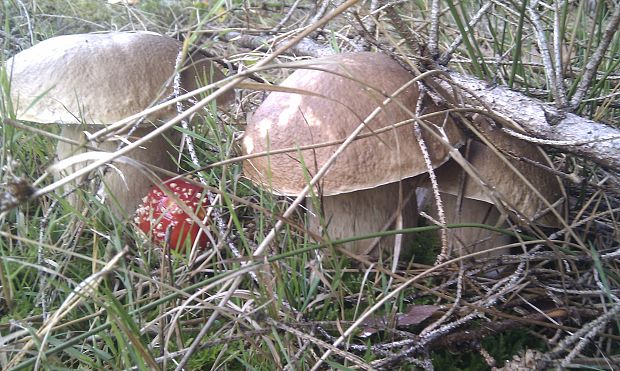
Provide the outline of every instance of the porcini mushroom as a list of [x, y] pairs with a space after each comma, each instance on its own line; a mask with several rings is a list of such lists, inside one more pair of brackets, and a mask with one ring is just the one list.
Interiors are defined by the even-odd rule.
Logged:
[[[382, 107], [382, 111], [368, 123], [362, 134], [372, 134], [352, 142], [330, 168], [318, 186], [329, 237], [333, 240], [347, 237], [358, 236], [393, 228], [396, 214], [402, 212], [403, 227], [415, 226], [417, 218], [414, 177], [427, 171], [412, 126], [388, 127], [410, 120], [415, 112], [419, 93], [416, 83], [410, 85], [383, 107], [382, 102], [412, 80], [413, 76], [385, 54], [364, 52], [337, 55], [315, 60], [310, 69], [298, 69], [279, 85], [308, 93], [272, 92], [249, 119], [243, 142], [243, 150], [247, 154], [318, 144], [346, 139], [357, 126], [377, 107]], [[267, 155], [249, 159], [243, 165], [245, 175], [252, 181], [281, 195], [297, 195], [307, 184], [308, 176], [316, 173], [334, 153], [338, 145], [324, 147], [283, 154]], [[354, 253], [374, 256], [394, 246], [394, 236], [381, 239], [377, 245], [370, 239], [347, 244], [347, 248]], [[438, 166], [448, 159], [448, 148], [422, 129], [433, 166]], [[460, 133], [447, 116], [435, 117], [434, 123], [443, 129], [451, 143], [458, 144], [461, 138]], [[319, 210], [308, 201], [309, 217], [309, 230], [320, 234]], [[405, 236], [402, 246], [407, 246], [411, 240]], [[386, 127], [390, 130], [375, 132]]]
[[[533, 164], [548, 165], [549, 161], [536, 145], [510, 136], [481, 116], [473, 120], [484, 136], [503, 153], [498, 153], [479, 141], [471, 141], [466, 159], [479, 176], [480, 180], [470, 177], [455, 161], [451, 160], [436, 170], [437, 179], [447, 224], [476, 223], [505, 227], [506, 223], [495, 202], [500, 201], [507, 212], [524, 223], [536, 223], [548, 227], [556, 227], [560, 222], [540, 196], [556, 208], [561, 196], [561, 185], [557, 177], [542, 168]], [[505, 245], [512, 242], [511, 236], [480, 228], [459, 228], [451, 229], [449, 243], [458, 256]], [[507, 250], [499, 250], [489, 256], [503, 255]], [[505, 156], [514, 169], [501, 160], [499, 156]], [[523, 179], [531, 183], [539, 195]], [[432, 213], [437, 214], [434, 203]], [[457, 205], [459, 197], [462, 202]], [[428, 183], [424, 187], [431, 187]]]
[[[99, 34], [82, 34], [59, 36], [41, 42], [7, 60], [6, 65], [11, 84], [11, 97], [18, 119], [43, 124], [54, 123], [62, 126], [61, 135], [68, 139], [80, 142], [85, 142], [84, 132], [92, 132], [145, 109], [168, 98], [173, 92], [173, 80], [177, 58], [181, 50], [181, 43], [169, 37], [150, 32], [112, 32]], [[139, 201], [152, 185], [152, 180], [131, 166], [117, 163], [115, 171], [109, 171], [103, 179], [109, 193], [116, 201], [114, 211], [123, 216], [131, 215]], [[168, 170], [175, 170], [176, 149], [167, 138], [161, 136], [152, 140], [143, 147], [135, 149], [127, 155], [132, 158]], [[139, 127], [131, 133], [132, 137], [124, 138], [124, 133], [116, 132], [116, 140], [109, 140], [99, 144], [90, 144], [102, 151], [114, 151], [119, 147], [119, 141], [140, 137], [152, 130], [161, 120], [165, 120], [177, 114], [175, 104], [151, 114], [139, 123]], [[207, 59], [195, 62], [189, 61], [189, 67], [181, 72], [180, 92], [196, 88], [196, 78], [206, 76], [215, 81], [224, 77]], [[61, 160], [76, 153], [78, 146], [60, 141], [57, 148], [57, 158]], [[230, 98], [229, 94], [223, 98], [222, 103]]]

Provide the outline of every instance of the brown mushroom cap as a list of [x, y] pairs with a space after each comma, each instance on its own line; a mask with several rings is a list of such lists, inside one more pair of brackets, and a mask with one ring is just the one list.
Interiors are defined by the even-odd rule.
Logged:
[[[338, 55], [316, 59], [312, 66], [321, 70], [300, 69], [290, 75], [280, 86], [303, 90], [316, 95], [306, 95], [284, 92], [272, 92], [249, 120], [243, 143], [245, 153], [252, 154], [271, 150], [322, 143], [337, 140], [344, 140], [387, 96], [392, 94], [413, 78], [404, 68], [387, 56], [379, 53], [364, 52]], [[336, 161], [322, 180], [321, 186], [324, 195], [332, 195], [372, 188], [417, 175], [426, 171], [421, 151], [418, 145], [411, 125], [405, 125], [395, 129], [354, 141]], [[297, 152], [258, 157], [244, 162], [245, 175], [256, 183], [273, 186], [275, 193], [294, 195], [300, 192], [308, 182], [303, 170], [304, 164], [312, 175], [333, 155], [338, 145], [302, 151], [303, 166]], [[390, 102], [362, 133], [368, 133], [412, 118], [404, 108], [414, 113], [419, 93], [416, 85], [412, 84], [396, 98], [397, 102]], [[436, 167], [448, 159], [448, 149], [422, 129], [433, 163]], [[449, 119], [444, 121], [444, 116], [433, 121], [444, 128], [453, 144], [459, 143], [462, 135]]]
[[[538, 222], [544, 225], [557, 226], [557, 219], [548, 213], [541, 217], [541, 212], [547, 209], [544, 203], [526, 183], [487, 146], [474, 140], [470, 146], [468, 160], [478, 173], [482, 181], [494, 189], [501, 199], [505, 200], [521, 214], [529, 219], [539, 218]], [[498, 129], [494, 129], [488, 124], [477, 120], [478, 124], [482, 125], [483, 133], [492, 143], [513, 156], [517, 156], [531, 160], [543, 165], [547, 165], [549, 161], [536, 145], [512, 137]], [[523, 161], [509, 158], [510, 163], [552, 204], [561, 198], [561, 184], [556, 177], [543, 169]], [[440, 191], [457, 196], [460, 190], [459, 181], [460, 175], [463, 171], [456, 162], [450, 161], [436, 170]], [[463, 197], [486, 202], [494, 203], [488, 192], [475, 181], [468, 178], [465, 183]]]
[[[177, 40], [151, 32], [113, 32], [100, 34], [81, 34], [60, 36], [49, 39], [19, 53], [6, 62], [11, 84], [11, 97], [19, 119], [41, 123], [76, 124], [82, 123], [98, 125], [106, 125], [141, 111], [171, 95], [176, 59], [181, 47]], [[172, 105], [147, 117], [152, 121], [169, 117], [176, 114], [176, 108]], [[210, 62], [208, 68], [216, 80], [223, 78], [222, 72], [211, 68]], [[189, 77], [182, 80], [193, 82]]]

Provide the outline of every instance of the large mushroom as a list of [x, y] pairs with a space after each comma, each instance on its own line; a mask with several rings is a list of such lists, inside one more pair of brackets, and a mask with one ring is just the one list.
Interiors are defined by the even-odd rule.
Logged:
[[[451, 160], [436, 170], [437, 179], [447, 224], [476, 223], [506, 227], [506, 216], [512, 216], [520, 223], [528, 224], [535, 223], [548, 227], [557, 227], [560, 222], [547, 205], [551, 205], [557, 209], [562, 198], [561, 185], [557, 177], [544, 169], [549, 161], [539, 147], [529, 142], [511, 137], [482, 116], [478, 116], [474, 121], [481, 134], [498, 149], [496, 151], [479, 141], [472, 141], [466, 153], [466, 159], [480, 178], [473, 178], [455, 161]], [[449, 244], [457, 256], [502, 246], [512, 242], [510, 236], [485, 229], [468, 227], [450, 230]], [[497, 206], [496, 202], [501, 202], [508, 214], [502, 214]], [[504, 254], [507, 250], [498, 250], [490, 256]], [[436, 215], [437, 211], [433, 202], [432, 214]], [[503, 161], [500, 156], [506, 157], [510, 165]], [[430, 182], [424, 185], [430, 189]]]
[[[6, 65], [11, 84], [11, 98], [18, 119], [43, 124], [61, 124], [61, 135], [67, 139], [85, 143], [87, 138], [83, 133], [95, 131], [143, 110], [170, 97], [173, 93], [176, 62], [181, 50], [181, 43], [175, 39], [150, 32], [113, 32], [98, 34], [82, 34], [59, 36], [41, 42], [7, 60]], [[103, 179], [116, 214], [128, 217], [153, 184], [150, 178], [130, 165], [121, 163], [114, 165], [115, 169], [107, 172]], [[127, 154], [133, 159], [168, 170], [174, 170], [177, 151], [171, 141], [178, 136], [171, 130], [167, 137], [160, 136]], [[131, 142], [149, 132], [161, 122], [177, 114], [175, 104], [151, 114], [136, 125], [130, 125], [102, 143], [86, 143], [101, 151], [115, 151], [123, 140]], [[181, 71], [180, 86], [181, 93], [195, 89], [198, 79], [208, 78], [212, 81], [223, 79], [223, 75], [209, 60], [196, 56], [189, 56], [187, 66]], [[59, 142], [57, 149], [58, 160], [88, 149], [66, 142]], [[227, 95], [220, 102], [230, 100], [231, 96]], [[71, 202], [77, 205], [77, 198], [73, 197]]]
[[[249, 119], [243, 142], [243, 150], [247, 155], [287, 148], [292, 148], [346, 139], [365, 118], [379, 106], [382, 110], [361, 133], [370, 135], [352, 142], [334, 163], [317, 186], [325, 225], [318, 216], [322, 213], [311, 202], [307, 202], [310, 232], [323, 233], [333, 240], [348, 237], [359, 236], [394, 228], [397, 214], [402, 213], [402, 227], [416, 226], [417, 216], [414, 177], [427, 171], [412, 125], [392, 126], [410, 120], [415, 113], [419, 94], [416, 83], [411, 84], [396, 96], [394, 101], [382, 106], [384, 100], [414, 79], [404, 68], [384, 54], [367, 52], [336, 55], [315, 60], [310, 68], [298, 69], [279, 85], [299, 92], [272, 92]], [[309, 176], [314, 175], [336, 151], [337, 145], [252, 158], [244, 162], [244, 174], [252, 181], [281, 195], [298, 195], [308, 183]], [[346, 244], [349, 251], [358, 254], [376, 256], [381, 252], [394, 247], [394, 236], [376, 240], [363, 240]], [[433, 167], [438, 166], [448, 159], [448, 147], [422, 129]], [[435, 130], [446, 132], [451, 144], [460, 143], [461, 134], [446, 114], [434, 118]], [[403, 246], [407, 247], [411, 241], [409, 236], [403, 236]], [[429, 102], [426, 113], [435, 110]]]

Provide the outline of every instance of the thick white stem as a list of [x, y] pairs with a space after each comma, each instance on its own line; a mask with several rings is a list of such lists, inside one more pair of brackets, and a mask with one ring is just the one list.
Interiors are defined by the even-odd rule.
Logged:
[[[415, 194], [415, 181], [411, 179], [402, 181], [402, 209], [399, 204], [399, 182], [392, 183], [374, 188], [331, 196], [323, 196], [322, 205], [326, 226], [326, 234], [332, 240], [365, 235], [386, 230], [393, 229], [397, 214], [402, 211], [403, 228], [415, 227], [417, 222], [417, 204]], [[395, 235], [381, 238], [367, 239], [347, 243], [343, 247], [356, 254], [369, 256], [376, 259], [381, 254], [392, 251], [394, 247]], [[307, 204], [309, 211], [308, 218], [309, 230], [321, 236], [322, 229], [319, 216], [321, 212], [312, 206], [312, 200], [308, 199]], [[405, 234], [402, 239], [402, 256], [406, 258], [411, 255], [410, 250], [414, 238], [414, 234]]]
[[[153, 185], [153, 180], [142, 171], [134, 166], [125, 163], [113, 162], [114, 168], [106, 169], [105, 175], [103, 179], [106, 189], [106, 199], [116, 216], [123, 217], [129, 217], [133, 214], [142, 197], [146, 195]], [[160, 135], [148, 141], [142, 146], [128, 152], [126, 156], [138, 161], [153, 165], [166, 170], [172, 171], [176, 170], [176, 155], [177, 151], [171, 143], [175, 142], [173, 137], [178, 137], [177, 132], [170, 132], [170, 135]], [[61, 160], [87, 150], [79, 149], [75, 145], [64, 142], [59, 142], [57, 148], [57, 158]], [[66, 138], [83, 142], [85, 138], [79, 125], [63, 127], [61, 135]], [[100, 151], [115, 152], [119, 146], [119, 141], [112, 140], [96, 145]], [[75, 207], [81, 207], [83, 198], [78, 194], [72, 194], [69, 198], [70, 204]], [[140, 128], [133, 131], [131, 141], [135, 137], [140, 138], [150, 132], [151, 128]], [[88, 163], [81, 163], [66, 171], [65, 175], [85, 167]], [[92, 187], [93, 181], [83, 185], [88, 188], [88, 192], [94, 193], [98, 190]], [[60, 173], [59, 178], [64, 175]]]
[[[467, 198], [463, 198], [460, 207], [457, 204], [457, 197], [453, 195], [445, 193], [441, 193], [447, 224], [470, 223], [478, 223], [501, 227], [506, 224], [501, 218], [501, 214], [493, 204], [486, 202]], [[463, 256], [470, 253], [479, 252], [511, 243], [511, 238], [506, 235], [480, 228], [467, 227], [463, 228], [450, 229], [448, 242], [452, 252], [452, 256]], [[488, 256], [500, 256], [509, 252], [508, 250], [495, 250]], [[433, 204], [431, 212], [431, 216], [435, 216], [437, 212]]]

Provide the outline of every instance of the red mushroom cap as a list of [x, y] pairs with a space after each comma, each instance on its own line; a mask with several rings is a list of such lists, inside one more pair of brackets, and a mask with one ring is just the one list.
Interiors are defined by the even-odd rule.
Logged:
[[[174, 198], [168, 196], [157, 184], [143, 199], [136, 212], [135, 222], [141, 230], [150, 237], [152, 241], [164, 245], [166, 232], [170, 227], [170, 248], [182, 252], [190, 245], [186, 243], [187, 237], [191, 238], [187, 241], [193, 245], [200, 231], [199, 225], [182, 209]], [[184, 203], [199, 219], [204, 219], [206, 212], [206, 207], [209, 201], [203, 193], [203, 188], [192, 184], [182, 179], [166, 180], [163, 184], [179, 201]], [[205, 248], [208, 242], [207, 236], [201, 232], [197, 246]]]

